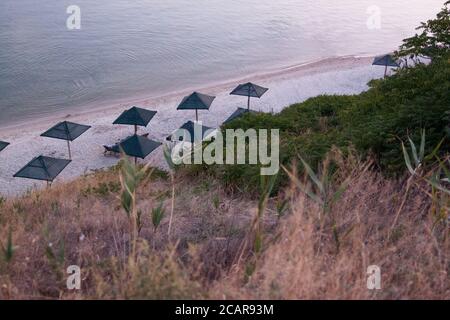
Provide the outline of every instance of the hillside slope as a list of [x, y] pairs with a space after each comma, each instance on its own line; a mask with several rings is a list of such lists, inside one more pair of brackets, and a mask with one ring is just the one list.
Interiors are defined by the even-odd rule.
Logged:
[[[170, 217], [172, 199], [171, 180], [163, 173], [154, 172], [151, 178], [140, 183], [136, 195], [137, 207], [140, 217], [135, 250], [133, 244], [133, 220], [128, 218], [121, 199], [122, 191], [118, 169], [101, 172], [44, 190], [31, 193], [20, 198], [4, 200], [0, 203], [0, 240], [1, 244], [0, 267], [0, 299], [38, 298], [85, 299], [89, 298], [192, 299], [202, 298], [231, 299], [305, 299], [314, 298], [361, 299], [450, 298], [449, 268], [450, 252], [446, 219], [449, 213], [448, 196], [439, 193], [429, 196], [429, 186], [417, 177], [410, 186], [403, 181], [391, 181], [374, 172], [372, 163], [362, 162], [356, 155], [345, 157], [335, 149], [326, 163], [338, 164], [329, 190], [338, 190], [340, 181], [348, 181], [348, 188], [326, 210], [302, 192], [295, 178], [291, 186], [261, 207], [257, 201], [226, 193], [218, 181], [206, 176], [195, 181], [181, 173], [174, 176], [175, 189], [173, 222]], [[81, 267], [81, 290], [70, 291], [66, 288], [67, 268], [70, 264]], [[371, 265], [380, 266], [382, 274], [382, 290], [368, 290], [366, 269]], [[165, 213], [158, 225], [154, 214], [161, 205]], [[172, 231], [167, 235], [170, 223]]]

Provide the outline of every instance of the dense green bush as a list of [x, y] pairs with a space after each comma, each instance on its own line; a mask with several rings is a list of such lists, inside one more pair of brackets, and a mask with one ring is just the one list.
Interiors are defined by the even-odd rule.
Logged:
[[[446, 129], [449, 123], [447, 113], [450, 109], [450, 61], [446, 58], [434, 60], [430, 65], [419, 65], [413, 68], [403, 69], [393, 76], [385, 80], [378, 80], [371, 83], [371, 89], [367, 92], [362, 94], [359, 103], [352, 107], [345, 122], [346, 126], [345, 133], [351, 142], [362, 152], [373, 151], [379, 161], [381, 168], [390, 174], [401, 173], [404, 168], [401, 157], [401, 151], [399, 147], [399, 138], [404, 140], [407, 134], [420, 141], [420, 129], [425, 128], [427, 135], [427, 146], [429, 150], [437, 145], [441, 139], [447, 135]], [[443, 150], [448, 146], [448, 139]]]
[[436, 18], [421, 23], [421, 24], [416, 30], [421, 32], [409, 38], [405, 39], [396, 54], [397, 57], [401, 58], [406, 57], [418, 61], [420, 57], [442, 58], [442, 57], [447, 55], [450, 48], [450, 1], [446, 1], [441, 11], [437, 14]]

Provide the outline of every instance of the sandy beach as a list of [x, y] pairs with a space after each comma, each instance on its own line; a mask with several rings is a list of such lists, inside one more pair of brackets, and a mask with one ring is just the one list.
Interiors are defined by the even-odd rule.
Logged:
[[[371, 66], [372, 57], [339, 57], [273, 70], [203, 87], [190, 88], [188, 85], [184, 90], [163, 96], [136, 97], [113, 103], [106, 103], [102, 107], [85, 106], [78, 108], [76, 113], [55, 114], [51, 117], [37, 119], [24, 123], [19, 123], [6, 127], [0, 127], [0, 140], [8, 141], [12, 144], [0, 153], [0, 195], [7, 196], [18, 195], [33, 188], [45, 188], [45, 182], [13, 178], [13, 174], [36, 156], [42, 155], [67, 158], [67, 147], [64, 141], [40, 137], [41, 133], [59, 121], [66, 120], [91, 125], [91, 129], [72, 143], [72, 162], [55, 181], [55, 183], [68, 180], [97, 169], [109, 167], [117, 163], [119, 158], [104, 155], [102, 145], [114, 143], [133, 133], [133, 128], [129, 126], [112, 125], [113, 120], [126, 108], [134, 105], [153, 110], [158, 112], [147, 128], [139, 128], [139, 133], [149, 133], [149, 138], [163, 142], [167, 136], [186, 121], [195, 119], [195, 111], [177, 111], [176, 107], [182, 97], [194, 90], [217, 96], [210, 110], [199, 112], [199, 118], [206, 126], [217, 127], [238, 107], [246, 107], [246, 97], [230, 96], [229, 93], [237, 84], [251, 81], [270, 89], [262, 99], [252, 99], [252, 109], [267, 112], [278, 112], [288, 105], [322, 94], [357, 94], [367, 89], [367, 82], [373, 79], [382, 77], [384, 69]], [[165, 168], [161, 147], [143, 161]]]

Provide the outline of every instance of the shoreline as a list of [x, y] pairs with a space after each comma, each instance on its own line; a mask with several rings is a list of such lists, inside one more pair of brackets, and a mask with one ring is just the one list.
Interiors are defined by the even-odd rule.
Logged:
[[[48, 156], [66, 158], [67, 149], [65, 142], [39, 136], [42, 132], [59, 121], [66, 120], [90, 125], [93, 127], [72, 143], [72, 162], [54, 182], [66, 181], [96, 170], [114, 166], [119, 158], [104, 156], [102, 145], [114, 143], [132, 133], [131, 126], [112, 125], [113, 120], [127, 107], [134, 105], [154, 110], [158, 112], [146, 128], [139, 128], [139, 133], [150, 133], [149, 139], [164, 142], [166, 137], [186, 121], [194, 118], [194, 111], [177, 111], [176, 107], [182, 97], [194, 90], [218, 96], [209, 111], [199, 111], [199, 118], [206, 126], [217, 127], [237, 108], [246, 105], [246, 97], [230, 96], [229, 93], [237, 84], [251, 81], [270, 89], [261, 99], [252, 99], [252, 109], [267, 112], [278, 112], [287, 106], [321, 94], [357, 94], [367, 89], [367, 82], [372, 79], [382, 77], [384, 70], [371, 66], [371, 57], [346, 56], [342, 57], [322, 59], [308, 63], [294, 65], [254, 75], [247, 75], [239, 79], [231, 79], [195, 89], [188, 88], [160, 96], [132, 97], [125, 102], [107, 103], [100, 107], [85, 106], [67, 116], [59, 114], [30, 121], [21, 122], [10, 126], [0, 128], [0, 139], [12, 143], [0, 153], [0, 196], [16, 196], [31, 189], [44, 187], [44, 182], [11, 177], [15, 173], [33, 158], [41, 154]], [[144, 160], [154, 166], [165, 168], [162, 148], [158, 148]]]
[[224, 81], [197, 87], [186, 87], [181, 90], [173, 91], [167, 93], [152, 95], [141, 94], [118, 100], [110, 101], [106, 101], [100, 105], [83, 105], [71, 107], [66, 111], [61, 111], [56, 114], [49, 116], [43, 116], [36, 119], [26, 119], [13, 122], [7, 125], [0, 125], [0, 136], [7, 135], [19, 130], [23, 132], [23, 126], [26, 125], [28, 130], [42, 127], [42, 122], [49, 123], [67, 120], [94, 114], [101, 113], [140, 104], [147, 105], [187, 95], [194, 91], [216, 93], [222, 90], [229, 89], [239, 83], [244, 83], [250, 81], [254, 82], [268, 80], [276, 80], [280, 78], [300, 76], [297, 73], [303, 73], [301, 76], [305, 76], [311, 73], [322, 73], [342, 69], [355, 63], [359, 64], [373, 59], [374, 55], [363, 56], [351, 55], [323, 58], [306, 62], [283, 66], [277, 68], [267, 69], [262, 72], [251, 74], [241, 77], [230, 78]]

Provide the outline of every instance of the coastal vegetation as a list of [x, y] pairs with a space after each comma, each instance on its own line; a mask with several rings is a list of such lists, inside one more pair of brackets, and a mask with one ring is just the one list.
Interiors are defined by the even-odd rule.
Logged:
[[[0, 295], [2, 299], [44, 298], [63, 299], [197, 299], [202, 298], [225, 299], [320, 299], [325, 298], [348, 299], [450, 298], [448, 233], [449, 191], [442, 181], [439, 188], [430, 184], [439, 168], [428, 171], [418, 169], [415, 174], [399, 180], [383, 177], [371, 159], [363, 161], [353, 150], [345, 154], [334, 148], [321, 166], [320, 173], [303, 176], [290, 171], [290, 184], [274, 197], [269, 197], [272, 181], [261, 182], [260, 200], [252, 200], [244, 194], [230, 194], [217, 179], [194, 179], [178, 171], [174, 176], [175, 197], [172, 193], [172, 180], [163, 172], [140, 167], [135, 172], [131, 163], [83, 177], [66, 184], [58, 184], [47, 190], [35, 191], [18, 198], [3, 200], [0, 205]], [[382, 290], [368, 290], [366, 269], [372, 265], [380, 266], [382, 274]], [[80, 266], [81, 274], [81, 290], [67, 290], [68, 266]], [[170, 235], [168, 214], [174, 201], [174, 209]], [[135, 185], [134, 191], [121, 186], [121, 181], [127, 185]], [[329, 175], [331, 162], [335, 165], [332, 180]], [[126, 183], [123, 175], [129, 175]], [[325, 192], [319, 192], [319, 184]], [[131, 190], [132, 197], [125, 196]]]
[[[449, 13], [447, 4], [438, 17], [424, 25], [426, 34], [407, 39], [397, 55], [416, 59], [389, 78], [371, 81], [369, 90], [359, 95], [347, 96], [320, 96], [288, 107], [278, 114], [249, 114], [229, 124], [229, 128], [280, 128], [282, 168], [277, 176], [260, 177], [258, 166], [236, 165], [206, 167], [202, 166], [175, 168], [167, 156], [170, 172], [133, 164], [125, 158], [115, 167], [83, 176], [70, 182], [57, 184], [48, 189], [31, 191], [19, 197], [0, 198], [0, 298], [105, 299], [387, 299], [450, 299], [450, 241], [449, 236], [450, 182], [450, 68]], [[81, 268], [81, 290], [71, 290], [66, 287], [67, 268], [74, 265]], [[381, 290], [367, 290], [367, 269], [375, 265], [381, 269]], [[425, 56], [424, 47], [429, 59], [425, 64], [416, 58]]]

